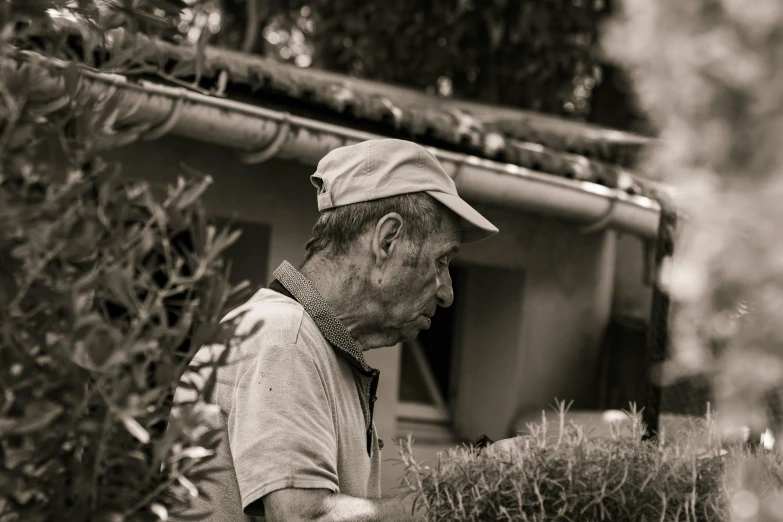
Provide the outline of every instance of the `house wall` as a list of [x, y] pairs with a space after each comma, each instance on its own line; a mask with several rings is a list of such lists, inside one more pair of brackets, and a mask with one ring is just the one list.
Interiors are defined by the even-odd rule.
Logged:
[[263, 285], [271, 280], [271, 272], [285, 259], [296, 265], [302, 260], [305, 245], [318, 214], [315, 202], [315, 189], [308, 180], [313, 169], [288, 161], [272, 160], [261, 165], [243, 165], [232, 150], [175, 137], [167, 137], [158, 141], [140, 142], [113, 152], [108, 158], [122, 161], [124, 175], [162, 183], [174, 183], [183, 172], [180, 165], [184, 164], [212, 177], [215, 181], [203, 198], [206, 210], [217, 216], [267, 224], [270, 229], [269, 246], [258, 245], [258, 251], [248, 244], [246, 255], [254, 257], [264, 255], [268, 256], [266, 273], [260, 274], [253, 283]]
[[[457, 261], [468, 267], [466, 294], [459, 306], [461, 364], [456, 371], [461, 377], [455, 396], [457, 428], [465, 439], [485, 434], [495, 439], [507, 437], [516, 416], [548, 407], [555, 398], [576, 399], [575, 407], [592, 408], [595, 398], [595, 378], [599, 341], [611, 310], [617, 240], [613, 232], [583, 234], [570, 225], [537, 216], [476, 204], [477, 208], [501, 229], [501, 234], [485, 242], [463, 246]], [[307, 179], [314, 169], [287, 161], [274, 160], [253, 167], [240, 163], [231, 150], [168, 136], [155, 142], [140, 142], [114, 152], [110, 156], [123, 162], [125, 175], [161, 182], [174, 182], [181, 171], [180, 162], [213, 176], [215, 182], [205, 196], [205, 207], [216, 215], [269, 225], [268, 246], [245, 240], [235, 255], [265, 259], [252, 283], [263, 286], [272, 278], [270, 273], [284, 258], [298, 265], [317, 214], [315, 191]], [[368, 360], [382, 371], [376, 421], [380, 437], [389, 440], [394, 434], [400, 354], [399, 347], [369, 352]], [[388, 460], [396, 458], [396, 450], [390, 443], [385, 452], [383, 484], [387, 492], [397, 485], [403, 469]], [[429, 457], [442, 447], [421, 444], [414, 454]]]
[[[596, 399], [596, 373], [600, 340], [610, 315], [613, 291], [616, 234], [610, 231], [584, 235], [573, 226], [542, 217], [525, 215], [507, 210], [476, 205], [502, 232], [498, 236], [484, 243], [464, 246], [460, 257], [468, 262], [525, 271], [523, 298], [521, 305], [508, 301], [514, 298], [514, 293], [496, 294], [496, 306], [514, 309], [518, 316], [515, 336], [518, 342], [491, 343], [491, 356], [515, 367], [516, 371], [506, 392], [491, 398], [507, 416], [495, 422], [486, 434], [492, 438], [508, 437], [514, 417], [550, 407], [555, 398], [575, 401], [574, 408], [587, 409], [594, 407]], [[493, 303], [466, 300], [465, 306], [476, 311]]]
[[647, 257], [654, 253], [655, 243], [648, 244], [641, 239], [627, 234], [618, 234], [614, 276], [615, 296], [613, 306], [614, 314], [649, 321], [651, 310], [653, 288], [649, 281], [647, 270]]

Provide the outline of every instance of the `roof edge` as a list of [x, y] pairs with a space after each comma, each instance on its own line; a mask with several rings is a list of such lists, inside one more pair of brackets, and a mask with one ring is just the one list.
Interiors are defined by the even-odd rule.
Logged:
[[[371, 134], [278, 111], [150, 82], [130, 82], [123, 76], [84, 70], [78, 86], [79, 95], [106, 102], [112, 95], [120, 98], [112, 104], [118, 112], [115, 125], [117, 133], [106, 137], [105, 146], [119, 146], [141, 139], [156, 139], [168, 133], [238, 149], [242, 162], [259, 163], [277, 156], [315, 166], [326, 153], [337, 147], [383, 136]], [[660, 206], [656, 201], [645, 196], [629, 195], [621, 190], [586, 181], [571, 180], [537, 172], [514, 164], [502, 163], [473, 156], [427, 147], [439, 160], [454, 180], [461, 195], [472, 200], [572, 221], [587, 233], [610, 227], [648, 239], [657, 237]], [[35, 91], [47, 102], [67, 95], [62, 71], [68, 63], [27, 52], [23, 64], [34, 76]], [[18, 60], [0, 59], [0, 71], [8, 75], [20, 68]]]
[[[382, 133], [398, 131], [417, 140], [502, 162], [517, 163], [530, 168], [544, 170], [534, 160], [526, 162], [537, 153], [524, 152], [519, 163], [513, 139], [546, 146], [552, 155], [566, 153], [584, 156], [583, 166], [573, 173], [570, 161], [551, 163], [552, 174], [580, 178], [589, 176], [593, 161], [633, 169], [642, 150], [658, 139], [538, 112], [459, 99], [434, 96], [409, 87], [354, 77], [315, 68], [301, 68], [269, 58], [211, 46], [202, 47], [187, 43], [169, 42], [156, 37], [116, 28], [105, 33], [106, 44], [111, 50], [140, 63], [164, 64], [170, 72], [164, 75], [164, 83], [177, 84], [195, 79], [194, 90], [222, 93], [227, 86], [255, 93], [263, 104], [263, 96], [272, 95], [319, 110], [325, 110], [337, 118], [351, 118], [388, 128], [376, 130]], [[57, 26], [76, 37], [85, 38], [85, 28], [74, 22], [58, 19]], [[612, 179], [598, 173], [599, 183]], [[645, 179], [640, 176], [638, 189], [644, 189]], [[602, 165], [597, 165], [597, 171], [606, 170]]]

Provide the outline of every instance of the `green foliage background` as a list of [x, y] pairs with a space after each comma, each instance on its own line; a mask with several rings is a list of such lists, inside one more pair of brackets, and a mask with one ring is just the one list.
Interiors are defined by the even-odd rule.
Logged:
[[[671, 185], [672, 204], [681, 215], [673, 255], [659, 277], [673, 299], [671, 360], [668, 369], [680, 374], [701, 373], [711, 377], [722, 427], [747, 426], [756, 433], [771, 428], [779, 444], [783, 433], [779, 414], [770, 416], [769, 397], [779, 404], [783, 379], [783, 330], [780, 319], [783, 300], [783, 266], [780, 262], [783, 182], [783, 150], [780, 146], [780, 132], [783, 127], [783, 77], [779, 63], [783, 54], [783, 5], [779, 0], [737, 1], [626, 0], [606, 39], [606, 47], [631, 73], [642, 104], [659, 129], [661, 138], [638, 169]], [[737, 477], [744, 494], [760, 503], [751, 520], [783, 520], [780, 498], [762, 503], [752, 466], [742, 466]]]
[[431, 1], [405, 0], [394, 2], [379, 0], [222, 0], [214, 2], [224, 13], [217, 42], [221, 45], [270, 56], [283, 61], [321, 68], [354, 76], [409, 86], [436, 94], [538, 111], [587, 120], [623, 129], [650, 130], [639, 112], [625, 74], [602, 55], [598, 39], [603, 24], [614, 12], [614, 0], [435, 0]]

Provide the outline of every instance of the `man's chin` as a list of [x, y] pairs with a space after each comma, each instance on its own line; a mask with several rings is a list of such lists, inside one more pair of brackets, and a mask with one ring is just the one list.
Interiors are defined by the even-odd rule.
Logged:
[[409, 342], [417, 338], [421, 329], [414, 327], [404, 329], [401, 334], [401, 342]]

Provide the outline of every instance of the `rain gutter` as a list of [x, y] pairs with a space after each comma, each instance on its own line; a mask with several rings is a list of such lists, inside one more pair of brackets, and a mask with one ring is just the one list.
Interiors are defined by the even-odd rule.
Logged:
[[[331, 149], [381, 136], [257, 106], [203, 94], [180, 87], [173, 87], [145, 81], [131, 82], [124, 76], [88, 71], [84, 71], [79, 82], [79, 95], [101, 98], [116, 95], [120, 97], [117, 105], [116, 126], [140, 129], [133, 139], [156, 139], [168, 133], [236, 149], [245, 163], [260, 163], [274, 157], [289, 159], [313, 166]], [[460, 194], [470, 200], [570, 221], [588, 233], [610, 228], [651, 240], [657, 236], [660, 207], [655, 200], [589, 182], [562, 178], [517, 166], [435, 148], [428, 147], [454, 180]], [[36, 79], [36, 91], [48, 91], [53, 97], [64, 95], [64, 77], [51, 75], [51, 68], [65, 68], [65, 62], [37, 58], [33, 67], [47, 71]]]

